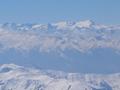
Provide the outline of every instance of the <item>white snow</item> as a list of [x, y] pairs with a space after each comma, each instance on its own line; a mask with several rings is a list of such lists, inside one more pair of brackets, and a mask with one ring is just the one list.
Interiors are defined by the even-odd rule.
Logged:
[[115, 50], [120, 51], [120, 25], [107, 25], [97, 24], [90, 20], [86, 20], [84, 21], [79, 21], [75, 22], [63, 21], [55, 23], [43, 24], [12, 24], [8, 23], [2, 24], [0, 26], [0, 50], [2, 51], [6, 50], [13, 49], [21, 51], [30, 51], [37, 48], [38, 51], [43, 52], [48, 52], [53, 51], [62, 52], [66, 50], [75, 50], [81, 52], [86, 52], [93, 49], [102, 48], [109, 48]]
[[93, 22], [89, 20], [84, 20], [86, 21], [82, 21], [76, 22], [75, 26], [79, 28], [90, 28], [93, 24]]
[[32, 26], [33, 31], [35, 29], [44, 30], [48, 29], [48, 25], [38, 24], [36, 24]]
[[120, 90], [120, 75], [119, 73], [115, 74], [104, 75], [94, 74], [85, 74], [73, 73], [69, 73], [54, 71], [47, 71], [30, 68], [26, 68], [12, 64], [6, 64], [4, 65], [0, 65], [0, 69], [1, 71], [5, 69], [3, 68], [10, 68], [10, 70], [4, 72], [0, 72], [0, 90]]

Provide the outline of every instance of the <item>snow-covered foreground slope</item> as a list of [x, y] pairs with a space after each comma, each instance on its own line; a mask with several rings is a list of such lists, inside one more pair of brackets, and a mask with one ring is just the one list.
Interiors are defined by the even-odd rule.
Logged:
[[120, 90], [120, 74], [101, 75], [91, 74], [84, 74], [72, 73], [68, 73], [57, 71], [49, 71], [39, 70], [31, 68], [27, 68], [20, 66], [19, 66], [12, 64], [5, 64], [0, 66], [0, 90]]

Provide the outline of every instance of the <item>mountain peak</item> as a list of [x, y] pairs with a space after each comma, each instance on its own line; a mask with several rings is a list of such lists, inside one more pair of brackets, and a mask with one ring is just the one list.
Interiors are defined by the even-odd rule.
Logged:
[[76, 22], [75, 26], [79, 28], [89, 28], [95, 23], [93, 21], [89, 20], [83, 20], [85, 21], [80, 21]]

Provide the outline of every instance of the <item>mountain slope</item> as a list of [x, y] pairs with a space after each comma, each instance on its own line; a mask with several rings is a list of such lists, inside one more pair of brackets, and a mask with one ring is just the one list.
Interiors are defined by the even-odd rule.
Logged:
[[33, 69], [35, 68], [27, 68], [19, 66], [12, 64], [5, 64], [0, 66], [0, 90], [120, 90], [120, 74], [103, 75], [91, 74], [86, 74], [72, 73], [68, 73], [57, 71], [52, 71], [48, 70], [48, 71]]
[[84, 52], [88, 51], [92, 49], [101, 48], [111, 48], [116, 50], [120, 50], [120, 35], [119, 37], [120, 31], [120, 25], [107, 25], [97, 24], [92, 21], [88, 20], [84, 21], [72, 22], [69, 22], [65, 21], [56, 23], [44, 24], [23, 24], [9, 23], [1, 24], [0, 27], [0, 48], [1, 50], [12, 49], [10, 48], [15, 49], [21, 51], [29, 51], [37, 48], [38, 51], [43, 52], [48, 52], [53, 51], [62, 52], [66, 50], [75, 50], [80, 52]]
[[[120, 57], [119, 53], [120, 49], [120, 25], [106, 25], [98, 24], [90, 20], [85, 20], [87, 21], [75, 21], [77, 22], [64, 21], [55, 23], [43, 24], [28, 24], [30, 23], [24, 24], [10, 23], [0, 24], [0, 63], [13, 63], [21, 65], [31, 65], [38, 66], [39, 68], [43, 68], [58, 70], [62, 71], [61, 70], [73, 72], [79, 72], [96, 73], [94, 72], [101, 73], [115, 73], [120, 72]], [[107, 64], [107, 69], [106, 67]]]

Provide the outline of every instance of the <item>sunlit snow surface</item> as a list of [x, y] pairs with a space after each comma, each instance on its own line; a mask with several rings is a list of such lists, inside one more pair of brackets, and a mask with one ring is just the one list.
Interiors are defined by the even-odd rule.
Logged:
[[119, 73], [117, 74], [104, 75], [96, 74], [86, 74], [72, 73], [68, 73], [57, 71], [49, 71], [51, 70], [46, 71], [40, 70], [33, 68], [27, 68], [20, 66], [19, 66], [12, 64], [3, 64], [5, 65], [0, 65], [0, 90], [120, 90], [120, 75]]

